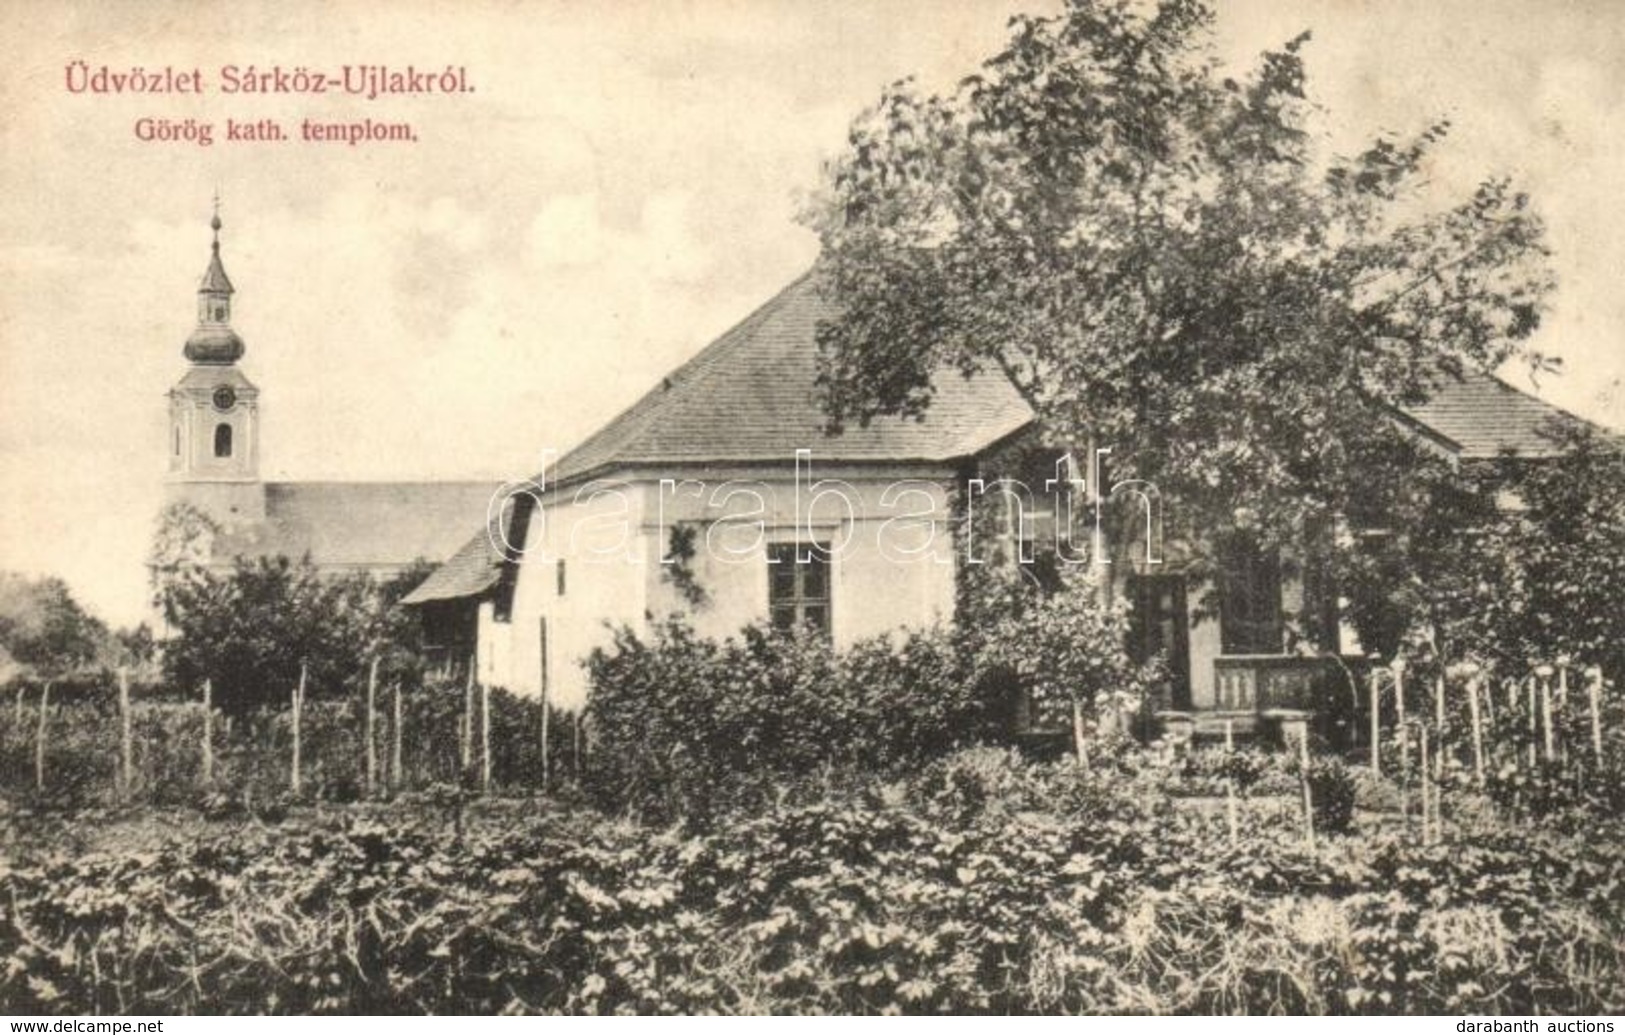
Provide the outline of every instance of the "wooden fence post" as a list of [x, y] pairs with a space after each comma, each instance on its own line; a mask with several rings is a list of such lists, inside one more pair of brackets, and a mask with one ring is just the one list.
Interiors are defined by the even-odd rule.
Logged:
[[1532, 676], [1528, 678], [1527, 704], [1529, 741], [1528, 750], [1528, 762], [1532, 769], [1538, 764], [1537, 750], [1538, 714], [1536, 677]]
[[401, 687], [398, 681], [393, 685], [393, 711], [391, 757], [390, 771], [392, 788], [401, 788], [405, 786], [402, 770], [402, 713]]
[[1085, 734], [1085, 728], [1081, 703], [1076, 698], [1072, 702], [1072, 720], [1076, 757], [1078, 765], [1088, 767], [1088, 755]]
[[307, 676], [307, 666], [305, 662], [301, 662], [299, 683], [293, 694], [291, 719], [292, 725], [292, 753], [290, 777], [290, 788], [293, 795], [298, 796], [301, 790], [301, 732], [302, 712]]
[[1238, 842], [1239, 829], [1232, 763], [1234, 750], [1233, 739], [1233, 720], [1225, 719], [1225, 746], [1227, 767], [1226, 778], [1226, 800], [1229, 840], [1232, 847]]
[[1313, 818], [1308, 746], [1308, 728], [1306, 724], [1299, 733], [1300, 777], [1306, 841], [1312, 850], [1316, 843]]
[[573, 766], [574, 774], [578, 782], [581, 778], [583, 741], [582, 730], [582, 711], [578, 709], [573, 716]]
[[541, 759], [541, 784], [543, 792], [547, 791], [549, 785], [550, 765], [550, 707], [545, 688], [540, 699], [541, 721], [541, 741], [540, 745]]
[[475, 681], [476, 655], [470, 654], [469, 667], [465, 684], [464, 705], [460, 728], [460, 782], [467, 778], [472, 762], [472, 752], [473, 694]]
[[1429, 767], [1429, 751], [1428, 728], [1424, 721], [1419, 726], [1419, 746], [1421, 762], [1420, 795], [1421, 819], [1421, 840], [1424, 845], [1432, 843], [1429, 824], [1430, 806], [1430, 792], [1431, 775]]
[[1591, 724], [1594, 759], [1596, 763], [1601, 764], [1603, 751], [1600, 715], [1600, 697], [1603, 680], [1601, 668], [1593, 667], [1587, 671], [1589, 709]]
[[202, 777], [205, 785], [212, 785], [214, 777], [214, 757], [212, 741], [212, 680], [206, 679], [203, 688], [202, 772]]
[[1536, 670], [1540, 687], [1540, 705], [1544, 759], [1548, 762], [1555, 760], [1555, 746], [1553, 724], [1551, 676], [1553, 672], [1552, 665], [1542, 664]]
[[119, 786], [121, 798], [128, 799], [133, 789], [133, 745], [131, 707], [127, 668], [121, 667], [118, 673], [119, 689], [120, 739], [120, 766]]
[[1479, 697], [1481, 682], [1476, 676], [1468, 681], [1469, 709], [1472, 728], [1475, 781], [1478, 787], [1483, 788], [1485, 781], [1484, 775], [1482, 722]]
[[1558, 662], [1558, 681], [1555, 708], [1555, 713], [1558, 730], [1556, 737], [1556, 743], [1559, 759], [1567, 760], [1568, 755], [1566, 741], [1562, 734], [1562, 728], [1568, 713], [1568, 675], [1571, 659], [1563, 655]]
[[36, 790], [43, 792], [45, 788], [45, 749], [47, 730], [47, 721], [51, 681], [46, 681], [43, 686], [37, 728], [35, 751]]
[[481, 794], [489, 796], [492, 772], [490, 725], [490, 687], [488, 682], [481, 682]]
[[1396, 715], [1402, 770], [1408, 776], [1408, 730], [1407, 726], [1403, 677], [1407, 665], [1402, 657], [1397, 657], [1392, 664], [1396, 705]]
[[1380, 686], [1379, 669], [1374, 666], [1369, 674], [1370, 694], [1370, 767], [1374, 777], [1381, 777], [1380, 746]]
[[1447, 725], [1446, 702], [1446, 678], [1442, 671], [1437, 677], [1435, 685], [1435, 731], [1436, 737], [1433, 747], [1432, 765], [1435, 783], [1435, 805], [1438, 801], [1437, 794], [1444, 777], [1445, 755], [1445, 734]]
[[546, 794], [549, 784], [550, 747], [549, 742], [550, 683], [549, 627], [546, 616], [539, 618], [538, 630], [539, 662], [540, 752], [541, 779], [540, 784], [542, 793]]
[[366, 741], [365, 752], [365, 790], [368, 797], [374, 796], [376, 789], [377, 762], [375, 736], [375, 705], [377, 674], [379, 663], [379, 657], [375, 652], [370, 663], [366, 697], [366, 710], [364, 728]]
[[1396, 656], [1391, 666], [1393, 672], [1396, 707], [1396, 734], [1400, 757], [1400, 800], [1402, 819], [1408, 827], [1408, 801], [1409, 761], [1409, 733], [1406, 722], [1403, 677], [1405, 666], [1404, 658]]

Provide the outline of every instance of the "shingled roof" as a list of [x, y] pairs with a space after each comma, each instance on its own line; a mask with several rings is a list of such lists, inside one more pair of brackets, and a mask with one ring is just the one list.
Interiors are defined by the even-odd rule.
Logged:
[[[819, 293], [816, 271], [809, 271], [666, 377], [657, 386], [558, 461], [545, 474], [549, 488], [590, 478], [619, 468], [687, 464], [791, 463], [797, 449], [810, 448], [820, 462], [948, 462], [975, 455], [1033, 422], [1033, 412], [1009, 382], [991, 373], [968, 378], [946, 371], [934, 381], [936, 393], [922, 420], [888, 417], [829, 436], [815, 392], [817, 323], [835, 314], [833, 303]], [[1549, 432], [1554, 426], [1586, 422], [1490, 375], [1475, 372], [1446, 380], [1427, 403], [1406, 413], [1462, 459], [1487, 459], [1512, 451], [1535, 458], [1553, 455], [1559, 448]], [[407, 598], [408, 604], [480, 596], [498, 584], [502, 562], [483, 528]]]
[[294, 559], [308, 556], [317, 566], [333, 570], [398, 570], [418, 559], [440, 561], [450, 557], [467, 536], [469, 528], [482, 521], [497, 484], [488, 482], [267, 482], [265, 488], [266, 520], [225, 531], [215, 541], [213, 555], [219, 558], [287, 556]]
[[810, 271], [662, 380], [660, 384], [561, 459], [547, 474], [551, 483], [576, 481], [613, 467], [683, 463], [794, 462], [796, 449], [809, 448], [820, 462], [947, 461], [975, 454], [1030, 422], [1032, 413], [1008, 381], [990, 374], [967, 379], [954, 373], [937, 378], [935, 396], [923, 419], [877, 418], [866, 427], [851, 426], [835, 436], [824, 432], [825, 417], [815, 395], [817, 323], [834, 311], [819, 292], [815, 273]]
[[[659, 385], [561, 459], [547, 473], [550, 484], [577, 481], [616, 467], [688, 463], [791, 462], [798, 448], [811, 448], [820, 461], [946, 461], [974, 455], [1033, 420], [1032, 411], [1009, 383], [991, 372], [968, 379], [946, 371], [935, 380], [936, 394], [923, 420], [883, 417], [829, 436], [815, 392], [817, 323], [835, 314], [833, 304], [819, 293], [815, 272], [808, 272], [661, 381]], [[1529, 457], [1551, 456], [1558, 448], [1551, 434], [1553, 427], [1586, 423], [1549, 403], [1489, 375], [1470, 371], [1459, 379], [1447, 378], [1429, 402], [1406, 412], [1464, 459], [1492, 458], [1511, 450]]]
[[493, 544], [491, 536], [482, 528], [401, 601], [405, 605], [418, 605], [438, 601], [480, 596], [496, 586], [501, 576], [501, 555]]
[[1469, 371], [1461, 379], [1447, 378], [1426, 403], [1405, 412], [1453, 448], [1453, 452], [1463, 460], [1487, 459], [1512, 453], [1529, 458], [1545, 458], [1562, 452], [1554, 431], [1590, 426], [1588, 422], [1491, 375]]

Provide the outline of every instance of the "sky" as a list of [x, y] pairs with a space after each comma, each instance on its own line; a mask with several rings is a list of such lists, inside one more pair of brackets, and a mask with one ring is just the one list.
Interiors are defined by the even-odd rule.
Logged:
[[[1050, 0], [709, 0], [431, 3], [197, 2], [102, 3], [13, 0], [0, 7], [0, 527], [0, 569], [61, 576], [93, 611], [120, 625], [145, 618], [144, 557], [160, 502], [168, 388], [182, 375], [198, 280], [207, 264], [212, 195], [221, 194], [222, 254], [236, 289], [233, 324], [248, 344], [243, 369], [261, 387], [262, 472], [267, 479], [495, 479], [533, 475], [546, 449], [567, 449], [812, 263], [817, 242], [795, 217], [855, 115], [889, 82], [908, 75], [945, 89], [998, 49], [1011, 13], [1046, 11]], [[1485, 176], [1506, 175], [1531, 193], [1548, 223], [1559, 287], [1537, 344], [1565, 361], [1566, 375], [1532, 386], [1518, 370], [1508, 378], [1590, 419], [1625, 429], [1625, 210], [1616, 197], [1625, 167], [1625, 5], [1497, 0], [1220, 0], [1215, 49], [1235, 65], [1310, 28], [1310, 91], [1325, 108], [1328, 146], [1350, 150], [1378, 130], [1405, 133], [1446, 115], [1455, 128], [1429, 173], [1441, 197], [1464, 192]], [[466, 70], [472, 93], [400, 97], [222, 93], [222, 66], [332, 70], [346, 64]], [[417, 142], [225, 142], [225, 123], [271, 118], [297, 137], [301, 120], [411, 122]], [[64, 70], [75, 60], [114, 71], [201, 68], [203, 96], [70, 93]], [[137, 140], [141, 118], [212, 122], [214, 144]]]

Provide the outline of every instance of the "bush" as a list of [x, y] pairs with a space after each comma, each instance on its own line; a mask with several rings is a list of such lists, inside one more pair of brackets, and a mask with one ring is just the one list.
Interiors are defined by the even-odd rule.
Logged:
[[[1252, 745], [1245, 745], [1230, 751], [1217, 747], [1196, 747], [1183, 753], [1170, 768], [1165, 783], [1167, 792], [1179, 796], [1221, 796], [1226, 793], [1227, 780], [1238, 796], [1246, 796], [1258, 789], [1267, 776], [1280, 771], [1283, 767], [1280, 755], [1272, 754]], [[1266, 794], [1274, 789], [1266, 787]]]
[[611, 648], [596, 650], [587, 661], [592, 688], [587, 716], [594, 736], [588, 779], [601, 804], [654, 819], [688, 818], [702, 821], [717, 808], [762, 798], [778, 776], [791, 784], [826, 773], [827, 779], [906, 770], [959, 744], [979, 739], [989, 730], [992, 707], [980, 698], [955, 646], [942, 631], [912, 632], [865, 641], [841, 652], [813, 636], [788, 636], [757, 626], [721, 643], [700, 638], [675, 619], [656, 628], [647, 643], [626, 627], [616, 632]]
[[1088, 584], [1062, 589], [1002, 616], [985, 629], [973, 629], [977, 665], [985, 670], [1004, 669], [1014, 673], [1031, 698], [1031, 722], [1035, 727], [1072, 729], [1074, 705], [1087, 717], [1129, 716], [1146, 704], [1154, 670], [1134, 664], [1126, 649], [1130, 630], [1125, 602], [1103, 605]]
[[951, 829], [1006, 822], [1023, 815], [1046, 814], [1069, 826], [1097, 829], [1109, 821], [1139, 821], [1156, 811], [1143, 806], [1147, 796], [1134, 794], [1129, 782], [1135, 774], [1130, 768], [1098, 764], [1091, 768], [1080, 767], [1070, 758], [1054, 761], [1030, 761], [1011, 748], [984, 747], [958, 751], [927, 765], [905, 782], [907, 803], [920, 815]]

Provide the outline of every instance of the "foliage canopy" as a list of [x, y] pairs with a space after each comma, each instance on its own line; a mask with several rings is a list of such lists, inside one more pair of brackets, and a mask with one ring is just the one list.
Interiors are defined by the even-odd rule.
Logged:
[[822, 239], [823, 268], [839, 314], [820, 326], [821, 389], [832, 426], [924, 412], [944, 371], [1000, 371], [1031, 405], [1047, 438], [1082, 455], [1090, 442], [1111, 448], [1114, 469], [1154, 483], [1166, 499], [1167, 535], [1212, 543], [1238, 534], [1265, 547], [1289, 545], [1355, 511], [1386, 513], [1434, 496], [1449, 470], [1397, 412], [1425, 401], [1448, 377], [1495, 369], [1514, 356], [1550, 366], [1529, 344], [1552, 284], [1542, 226], [1527, 196], [1497, 178], [1440, 205], [1430, 194], [1427, 167], [1449, 131], [1442, 120], [1405, 137], [1381, 136], [1352, 157], [1326, 153], [1306, 86], [1306, 33], [1263, 55], [1245, 77], [1227, 77], [1210, 54], [1213, 8], [1204, 0], [1070, 0], [1060, 17], [1016, 17], [1007, 46], [951, 92], [934, 96], [898, 82], [859, 120], [805, 217]]

